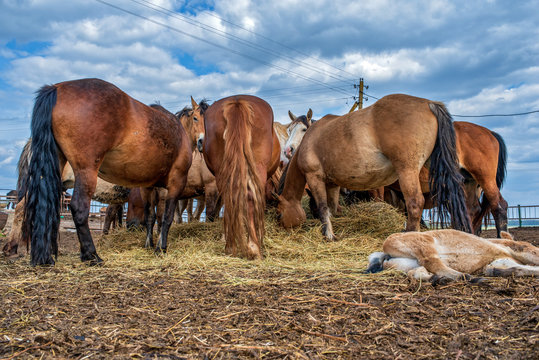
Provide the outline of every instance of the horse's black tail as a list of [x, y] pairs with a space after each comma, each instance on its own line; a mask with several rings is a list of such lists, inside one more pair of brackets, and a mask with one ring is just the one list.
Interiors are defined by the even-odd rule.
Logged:
[[438, 131], [436, 143], [430, 158], [430, 191], [435, 201], [438, 211], [439, 219], [442, 224], [447, 221], [447, 213], [449, 213], [452, 228], [463, 231], [472, 232], [470, 221], [467, 212], [462, 185], [463, 183], [463, 178], [458, 169], [458, 159], [456, 151], [456, 136], [451, 116], [442, 103], [429, 103], [429, 107], [438, 120]]
[[505, 180], [506, 175], [507, 157], [507, 149], [504, 141], [502, 137], [497, 132], [491, 131], [492, 135], [495, 137], [498, 142], [499, 146], [498, 162], [496, 178], [496, 182], [499, 189], [502, 187]]
[[60, 216], [60, 205], [62, 188], [57, 146], [52, 130], [52, 112], [56, 103], [57, 95], [56, 86], [44, 86], [37, 93], [32, 116], [31, 127], [32, 140], [31, 151], [32, 155], [29, 162], [28, 171], [22, 181], [25, 191], [26, 201], [24, 210], [25, 214], [23, 222], [23, 236], [31, 239], [31, 265], [37, 265], [55, 264], [51, 254], [57, 255], [58, 246], [57, 239]]
[[[505, 180], [506, 175], [507, 157], [507, 149], [504, 141], [502, 137], [497, 133], [491, 130], [491, 134], [495, 137], [498, 142], [499, 146], [498, 161], [496, 177], [496, 182], [498, 189], [501, 189]], [[480, 206], [481, 208], [480, 212], [478, 216], [481, 220], [485, 216], [489, 209], [490, 203], [486, 196], [483, 194], [481, 198], [481, 202]]]

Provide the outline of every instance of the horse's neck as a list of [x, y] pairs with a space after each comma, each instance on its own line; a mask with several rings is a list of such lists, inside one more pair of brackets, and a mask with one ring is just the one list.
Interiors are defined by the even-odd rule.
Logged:
[[287, 169], [286, 174], [283, 192], [282, 192], [281, 196], [289, 201], [293, 200], [297, 201], [301, 201], [301, 199], [305, 190], [306, 181], [305, 177], [298, 167], [297, 160], [297, 156], [294, 156], [290, 162]]

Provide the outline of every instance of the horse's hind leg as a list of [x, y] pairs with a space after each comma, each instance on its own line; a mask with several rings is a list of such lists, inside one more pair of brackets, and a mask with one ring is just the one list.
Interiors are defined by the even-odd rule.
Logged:
[[211, 184], [206, 184], [205, 189], [206, 216], [206, 222], [212, 222], [216, 220], [219, 216], [219, 212], [221, 208], [221, 202], [219, 196], [218, 190], [215, 182], [209, 183]]
[[331, 213], [328, 204], [328, 198], [327, 194], [326, 185], [317, 174], [306, 174], [306, 178], [311, 192], [317, 205], [318, 212], [320, 220], [322, 224], [322, 234], [329, 240], [331, 241], [338, 240], [333, 232], [332, 225], [330, 219]]
[[80, 256], [82, 261], [89, 261], [91, 265], [94, 265], [102, 262], [102, 260], [97, 254], [93, 240], [89, 228], [88, 221], [91, 198], [95, 190], [97, 182], [97, 170], [85, 170], [83, 171], [77, 171], [75, 177], [75, 184], [71, 201], [71, 211], [79, 240], [81, 249], [81, 254]]
[[177, 207], [175, 211], [175, 217], [177, 216], [178, 217], [177, 221], [175, 220], [177, 223], [182, 223], [183, 221], [183, 213], [186, 208], [188, 203], [188, 199], [181, 199], [177, 205]]
[[420, 231], [420, 222], [425, 200], [421, 190], [419, 179], [419, 175], [417, 173], [408, 171], [408, 172], [403, 171], [402, 173], [399, 173], [399, 182], [404, 198], [407, 212], [406, 231]]
[[200, 196], [196, 198], [197, 203], [196, 210], [194, 216], [194, 220], [196, 221], [200, 221], [201, 215], [204, 210], [205, 206], [205, 196]]
[[328, 200], [328, 205], [330, 210], [333, 215], [337, 215], [341, 213], [341, 209], [339, 205], [340, 190], [339, 186], [330, 185], [326, 185], [326, 192]]
[[539, 266], [523, 265], [518, 263], [512, 259], [506, 258], [502, 259], [498, 259], [489, 264], [485, 269], [485, 275], [490, 276], [498, 276], [502, 277], [517, 276], [539, 276]]
[[193, 220], [193, 199], [191, 198], [187, 200], [187, 208], [186, 206], [187, 212], [188, 222], [192, 222]]
[[153, 228], [156, 220], [155, 207], [153, 197], [155, 196], [153, 188], [141, 188], [140, 190], [142, 199], [144, 204], [144, 221], [146, 228], [146, 235], [145, 248], [154, 248], [153, 235]]

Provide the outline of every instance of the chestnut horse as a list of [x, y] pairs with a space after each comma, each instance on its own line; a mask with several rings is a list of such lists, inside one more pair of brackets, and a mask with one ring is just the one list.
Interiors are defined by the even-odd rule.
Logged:
[[54, 264], [53, 255], [57, 255], [57, 240], [61, 190], [61, 170], [67, 161], [72, 165], [75, 176], [75, 184], [71, 205], [71, 209], [81, 248], [81, 260], [96, 264], [102, 262], [96, 251], [88, 225], [90, 199], [95, 190], [98, 176], [111, 183], [132, 187], [162, 186], [168, 188], [163, 228], [155, 251], [166, 252], [168, 231], [173, 218], [175, 206], [187, 180], [187, 173], [191, 163], [191, 144], [185, 130], [176, 117], [142, 104], [111, 84], [99, 79], [82, 79], [45, 86], [38, 91], [32, 116], [32, 154], [40, 154], [31, 158], [28, 174], [24, 180], [24, 192], [26, 196], [25, 215], [23, 230], [31, 240], [31, 265]]
[[[192, 154], [192, 164], [188, 174], [188, 179], [180, 203], [180, 210], [183, 212], [188, 203], [188, 199], [195, 197], [197, 200], [197, 212], [202, 212], [202, 204], [206, 205], [206, 217], [207, 221], [213, 221], [218, 215], [220, 209], [219, 196], [215, 177], [208, 168], [203, 156], [200, 151], [194, 150]], [[204, 121], [205, 113], [209, 106], [204, 99], [198, 105], [195, 100], [191, 97], [192, 108], [186, 107], [176, 114], [196, 144], [198, 149], [201, 150], [204, 136]]]
[[[497, 133], [479, 125], [467, 122], [455, 121], [454, 125], [456, 136], [456, 146], [459, 163], [460, 171], [464, 178], [464, 189], [468, 213], [472, 223], [473, 231], [476, 235], [480, 233], [482, 220], [486, 213], [490, 210], [495, 221], [498, 238], [502, 230], [507, 232], [507, 203], [501, 194], [500, 189], [505, 181], [507, 157], [507, 151], [503, 138]], [[422, 189], [426, 200], [424, 208], [428, 209], [433, 207], [431, 196], [429, 192], [428, 175], [428, 170], [423, 168], [420, 175]], [[398, 193], [400, 189], [397, 183], [390, 186], [391, 196], [388, 202], [397, 207], [403, 195]], [[483, 193], [481, 203], [479, 199], [479, 195]], [[397, 191], [396, 195], [393, 191]]]
[[[280, 155], [280, 145], [273, 127], [273, 111], [268, 103], [257, 97], [245, 95], [238, 95], [221, 99], [210, 106], [205, 115], [205, 135], [203, 145], [204, 156], [209, 169], [215, 174], [218, 188], [224, 203], [224, 236], [226, 243], [225, 252], [234, 256], [240, 256], [252, 259], [262, 258], [262, 252], [264, 231], [265, 185], [267, 180], [275, 171], [279, 165]], [[247, 236], [244, 235], [247, 227]]]
[[[481, 222], [486, 213], [490, 210], [495, 221], [498, 237], [502, 236], [500, 231], [507, 231], [507, 210], [508, 204], [502, 196], [500, 190], [504, 182], [506, 173], [507, 151], [503, 138], [497, 133], [479, 125], [459, 121], [454, 123], [457, 139], [457, 151], [460, 167], [463, 171], [466, 181], [466, 195], [474, 233], [479, 234], [481, 227]], [[479, 204], [477, 193], [477, 186], [481, 187], [483, 194], [481, 204]]]
[[448, 210], [453, 228], [471, 232], [469, 220], [467, 216], [462, 187], [462, 177], [458, 171], [458, 161], [456, 153], [455, 134], [451, 117], [442, 103], [401, 94], [386, 96], [367, 108], [338, 117], [331, 115], [324, 117], [310, 127], [290, 162], [278, 208], [280, 223], [285, 227], [297, 226], [304, 222], [306, 217], [301, 205], [301, 199], [307, 182], [317, 205], [320, 219], [323, 225], [323, 233], [329, 239], [335, 239], [330, 220], [330, 211], [337, 211], [339, 187], [345, 187], [352, 190], [370, 190], [391, 184], [399, 180], [408, 210], [407, 231], [418, 231], [424, 201], [419, 176], [420, 170], [430, 158], [431, 192], [435, 195], [441, 213]]

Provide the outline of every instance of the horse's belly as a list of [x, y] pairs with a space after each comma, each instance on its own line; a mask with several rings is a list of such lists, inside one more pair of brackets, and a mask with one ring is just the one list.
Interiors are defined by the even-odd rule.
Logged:
[[486, 257], [486, 254], [471, 247], [463, 247], [453, 248], [437, 245], [436, 249], [441, 260], [449, 267], [460, 272], [471, 274], [479, 272], [489, 263], [491, 262], [491, 259]]
[[350, 161], [345, 161], [346, 166], [335, 166], [333, 172], [338, 180], [337, 184], [352, 190], [368, 190], [388, 185], [396, 181], [398, 177], [391, 161], [385, 157], [382, 153], [376, 152], [364, 152], [361, 157], [351, 158]]
[[172, 164], [172, 158], [164, 158], [159, 159], [153, 158], [149, 158], [145, 156], [126, 156], [122, 153], [109, 152], [105, 157], [103, 162], [99, 170], [99, 177], [109, 182], [120, 185], [131, 187], [138, 187], [151, 186], [161, 179], [166, 176]]

